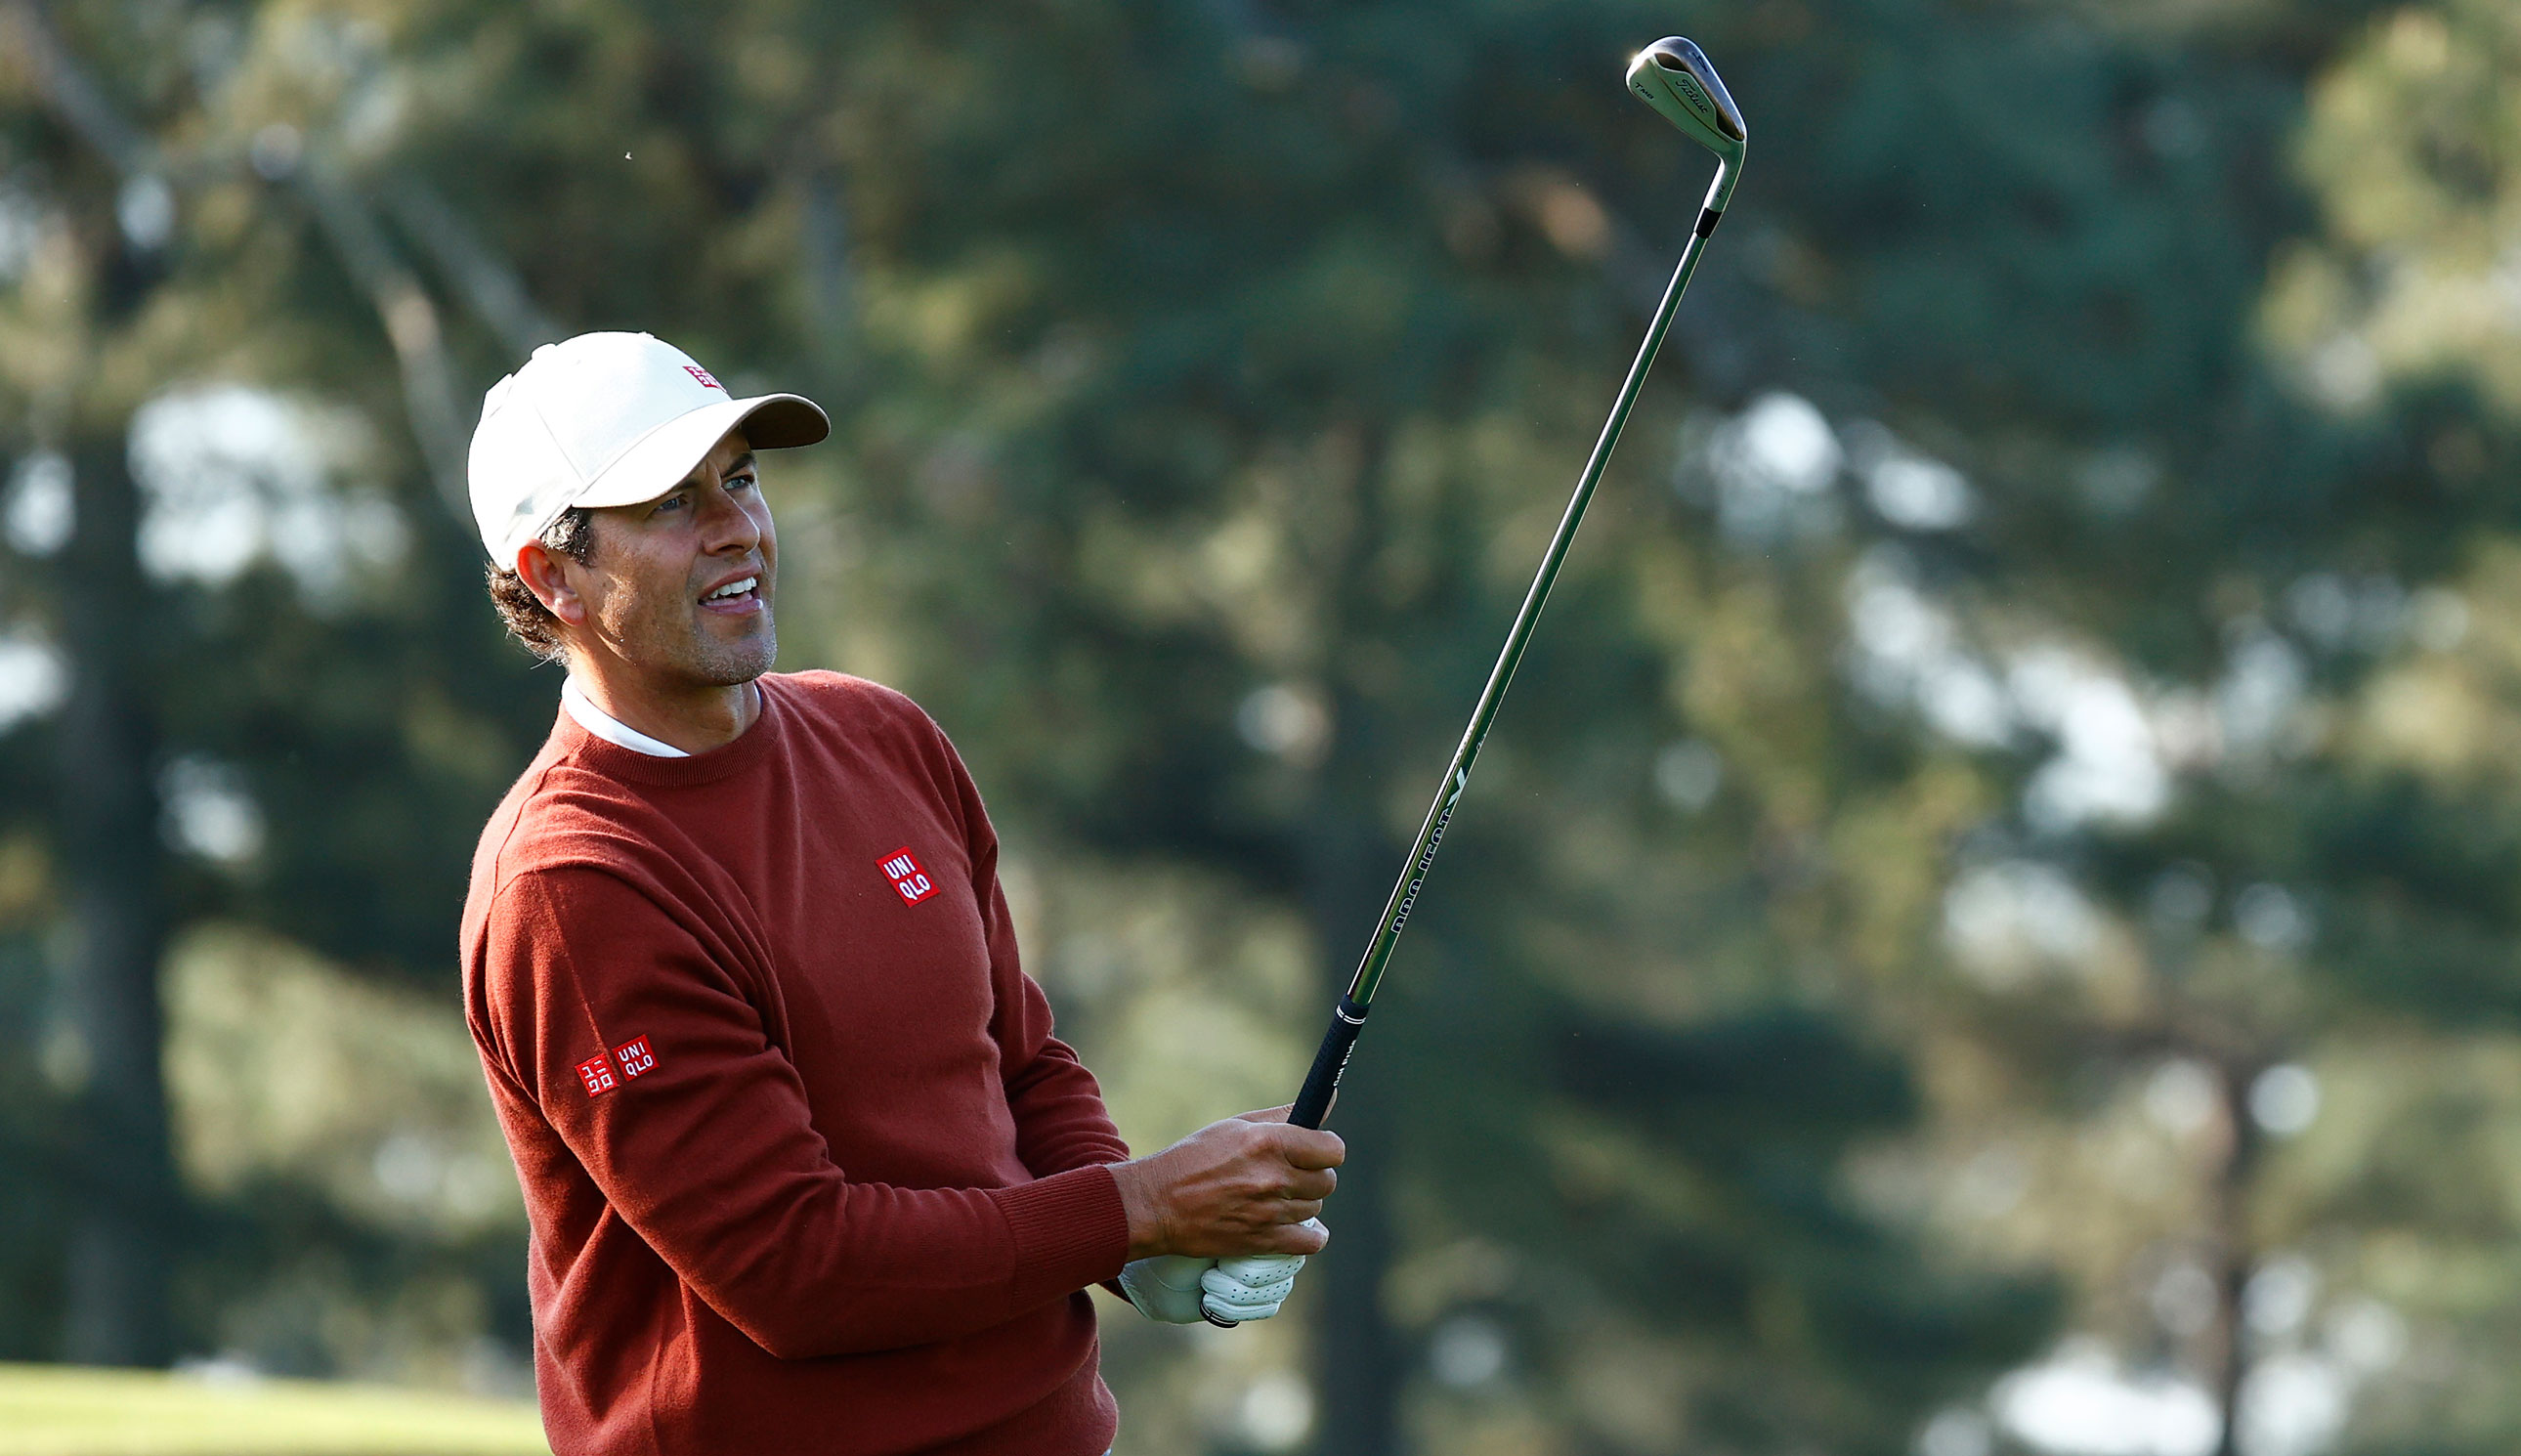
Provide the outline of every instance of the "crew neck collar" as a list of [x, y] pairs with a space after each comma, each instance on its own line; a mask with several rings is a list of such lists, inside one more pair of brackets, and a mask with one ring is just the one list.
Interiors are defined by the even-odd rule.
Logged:
[[703, 752], [674, 757], [656, 756], [598, 736], [565, 707], [557, 713], [553, 738], [565, 756], [605, 777], [660, 787], [708, 783], [744, 771], [772, 751], [784, 730], [784, 682], [772, 673], [756, 679], [760, 706], [754, 724], [732, 742]]
[[689, 751], [632, 728], [612, 715], [593, 702], [573, 675], [563, 680], [562, 705], [580, 724], [597, 737], [655, 757], [670, 758], [691, 756]]

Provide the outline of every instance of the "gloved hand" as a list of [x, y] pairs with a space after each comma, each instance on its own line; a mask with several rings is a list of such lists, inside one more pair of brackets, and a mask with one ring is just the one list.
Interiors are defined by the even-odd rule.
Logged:
[[[1271, 1317], [1279, 1311], [1306, 1260], [1306, 1255], [1273, 1253], [1230, 1256], [1218, 1260], [1198, 1278], [1202, 1297], [1198, 1310], [1234, 1325]], [[1318, 1219], [1308, 1219], [1304, 1226], [1326, 1232]]]
[[[1269, 1318], [1279, 1311], [1306, 1258], [1297, 1254], [1256, 1254], [1214, 1259], [1177, 1255], [1158, 1255], [1125, 1264], [1119, 1281], [1125, 1296], [1147, 1317], [1162, 1323], [1196, 1324], [1209, 1314], [1231, 1325]], [[1309, 1219], [1306, 1225], [1322, 1231], [1319, 1219]]]
[[1166, 1253], [1126, 1263], [1118, 1280], [1130, 1302], [1149, 1318], [1162, 1323], [1193, 1324], [1202, 1323], [1203, 1278], [1218, 1268], [1219, 1260]]

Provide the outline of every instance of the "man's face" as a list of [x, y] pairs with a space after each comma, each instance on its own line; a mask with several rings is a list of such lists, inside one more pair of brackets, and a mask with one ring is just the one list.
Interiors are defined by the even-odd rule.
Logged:
[[665, 494], [641, 504], [593, 510], [593, 548], [588, 563], [562, 562], [586, 608], [587, 650], [603, 652], [665, 690], [747, 683], [770, 669], [777, 651], [772, 612], [776, 543], [771, 514], [759, 487], [754, 456], [741, 431], [726, 434], [687, 479]]

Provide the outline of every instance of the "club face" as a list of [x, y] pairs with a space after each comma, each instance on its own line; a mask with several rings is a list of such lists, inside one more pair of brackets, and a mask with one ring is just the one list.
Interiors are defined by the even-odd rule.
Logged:
[[1635, 55], [1627, 71], [1627, 87], [1676, 126], [1731, 164], [1739, 161], [1747, 145], [1747, 131], [1739, 112], [1705, 55], [1694, 43], [1677, 36], [1658, 40]]

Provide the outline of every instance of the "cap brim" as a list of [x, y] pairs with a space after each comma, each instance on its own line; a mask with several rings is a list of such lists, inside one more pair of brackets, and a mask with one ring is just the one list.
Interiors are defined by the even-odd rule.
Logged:
[[637, 504], [661, 496], [685, 480], [728, 432], [741, 428], [752, 449], [788, 448], [817, 443], [830, 434], [829, 417], [812, 401], [789, 392], [714, 402], [696, 408], [656, 427], [620, 454], [568, 506], [590, 509]]

